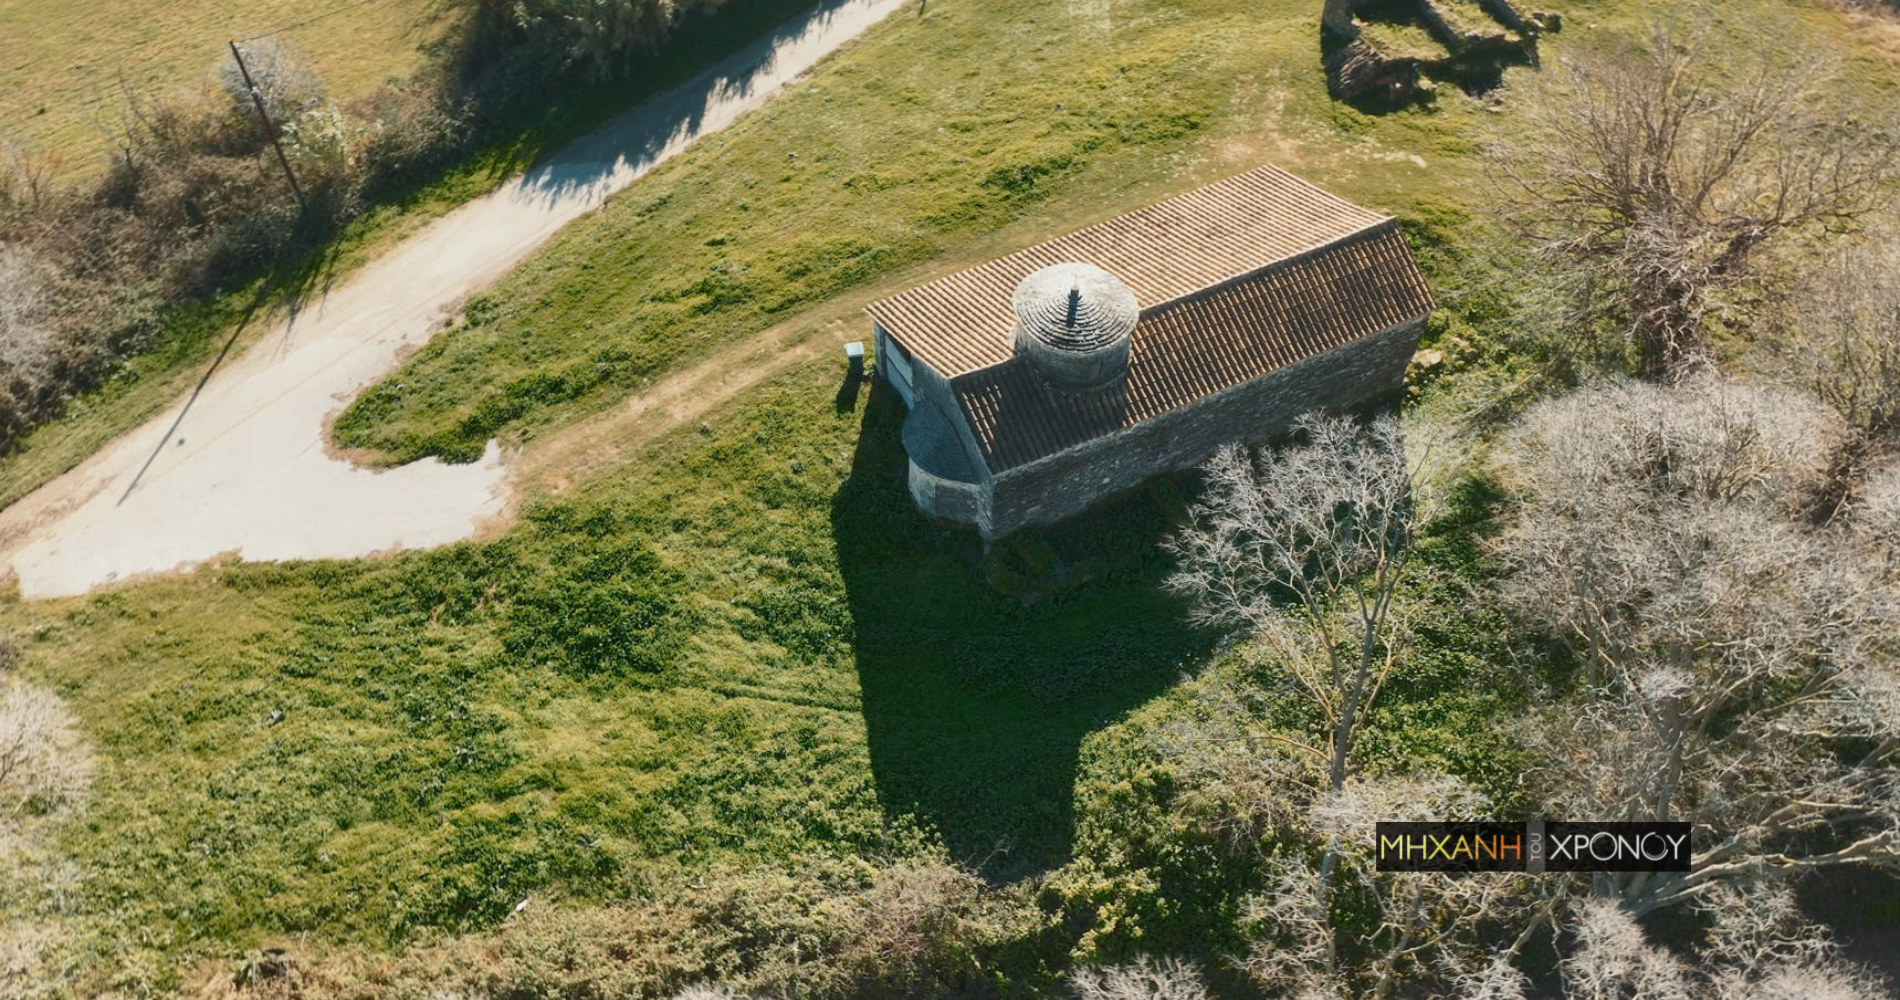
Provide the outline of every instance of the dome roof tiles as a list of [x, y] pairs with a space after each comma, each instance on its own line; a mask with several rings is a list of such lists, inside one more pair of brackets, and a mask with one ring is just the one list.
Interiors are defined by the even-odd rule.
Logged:
[[1044, 267], [1027, 275], [1015, 289], [1011, 304], [1023, 332], [1046, 346], [1067, 352], [1088, 353], [1110, 347], [1130, 336], [1140, 318], [1140, 310], [1132, 290], [1109, 272], [1088, 263], [1066, 262]]

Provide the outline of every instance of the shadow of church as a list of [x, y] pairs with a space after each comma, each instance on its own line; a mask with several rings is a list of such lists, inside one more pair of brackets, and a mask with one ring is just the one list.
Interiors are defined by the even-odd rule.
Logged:
[[1180, 491], [1178, 480], [1140, 490], [1052, 530], [1022, 532], [986, 551], [973, 532], [927, 521], [909, 502], [899, 431], [906, 411], [889, 387], [873, 379], [849, 478], [834, 498], [832, 520], [853, 626], [852, 635], [876, 791], [890, 817], [912, 816], [941, 836], [954, 858], [1002, 881], [1060, 866], [1069, 858], [1074, 834], [1073, 797], [1080, 747], [1086, 738], [1162, 692], [1211, 650], [1214, 638], [1187, 625], [1182, 604], [1160, 589], [1171, 565], [1160, 547]]

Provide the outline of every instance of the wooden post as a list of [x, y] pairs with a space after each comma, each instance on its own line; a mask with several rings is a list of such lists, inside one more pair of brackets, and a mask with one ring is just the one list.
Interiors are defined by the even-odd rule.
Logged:
[[275, 150], [276, 156], [288, 180], [301, 212], [307, 210], [307, 204], [278, 137], [278, 131], [268, 112], [262, 97], [251, 78], [236, 41], [232, 40], [229, 45], [244, 82], [262, 123], [266, 136]]

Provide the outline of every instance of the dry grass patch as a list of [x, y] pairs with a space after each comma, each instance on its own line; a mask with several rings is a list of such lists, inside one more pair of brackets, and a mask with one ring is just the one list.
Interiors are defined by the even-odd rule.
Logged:
[[[56, 159], [60, 175], [71, 178], [98, 173], [111, 151], [126, 110], [125, 92], [147, 98], [180, 88], [210, 85], [217, 66], [230, 59], [226, 41], [276, 29], [343, 6], [348, 0], [316, 5], [277, 0], [90, 0], [81, 4], [49, 0], [0, 0], [0, 35], [6, 39], [4, 58], [0, 58], [0, 134]], [[422, 65], [428, 47], [442, 39], [455, 24], [445, 5], [429, 0], [379, 0], [283, 33], [281, 37], [307, 54], [334, 97], [347, 99], [366, 93], [389, 77], [405, 77]]]

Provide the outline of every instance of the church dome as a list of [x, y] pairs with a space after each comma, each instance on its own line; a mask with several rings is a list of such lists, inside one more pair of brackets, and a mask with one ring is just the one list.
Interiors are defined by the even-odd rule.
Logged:
[[1139, 307], [1132, 291], [1114, 275], [1089, 263], [1071, 262], [1047, 266], [1024, 277], [1011, 298], [1017, 319], [1015, 347], [1018, 354], [1026, 355], [1045, 378], [1063, 389], [1092, 390], [1116, 383], [1126, 376], [1130, 336], [1139, 319]]
[[1114, 275], [1089, 263], [1071, 262], [1048, 266], [1025, 277], [1014, 292], [1012, 304], [1022, 330], [1042, 343], [1061, 350], [1084, 352], [1099, 350], [1129, 336], [1140, 315], [1133, 292]]

